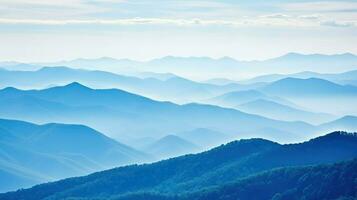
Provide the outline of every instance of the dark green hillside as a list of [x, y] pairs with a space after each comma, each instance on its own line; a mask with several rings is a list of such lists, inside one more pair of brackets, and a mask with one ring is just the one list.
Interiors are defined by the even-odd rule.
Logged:
[[139, 200], [144, 199], [148, 200], [152, 199], [173, 200], [258, 200], [299, 200], [303, 199], [307, 200], [318, 199], [330, 200], [334, 199], [345, 200], [353, 200], [357, 198], [357, 169], [357, 159], [330, 165], [322, 165], [310, 167], [290, 167], [273, 170], [260, 174], [248, 177], [223, 186], [208, 188], [198, 192], [174, 196], [168, 196], [151, 193], [144, 193], [128, 194], [121, 196], [110, 198], [113, 200]]
[[[139, 165], [135, 165], [113, 169], [83, 177], [67, 179], [60, 181], [36, 186], [30, 189], [0, 195], [0, 199], [24, 199], [28, 200], [35, 199], [63, 199], [71, 197], [82, 198], [109, 198], [115, 196], [141, 192], [144, 193], [154, 193], [164, 195], [172, 195], [190, 193], [195, 193], [199, 198], [205, 199], [198, 194], [202, 194], [202, 189], [207, 188], [208, 195], [215, 195], [210, 191], [212, 187], [219, 187], [252, 175], [277, 168], [284, 167], [301, 166], [332, 163], [357, 157], [357, 135], [343, 132], [336, 132], [299, 144], [283, 145], [260, 139], [255, 139], [236, 141], [216, 148], [206, 152], [194, 155], [189, 155], [158, 162], [153, 164]], [[255, 191], [253, 190], [242, 191], [243, 194]], [[293, 172], [291, 178], [297, 177]], [[276, 182], [283, 185], [286, 182]], [[275, 176], [275, 171], [271, 176]], [[279, 179], [281, 175], [276, 175]], [[258, 186], [264, 189], [264, 186]], [[290, 175], [285, 178], [289, 179]], [[227, 185], [227, 189], [231, 188]], [[247, 180], [249, 184], [249, 177]]]

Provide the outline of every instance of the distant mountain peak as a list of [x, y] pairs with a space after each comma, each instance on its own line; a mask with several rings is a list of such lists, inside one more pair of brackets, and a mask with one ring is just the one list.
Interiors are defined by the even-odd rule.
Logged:
[[288, 52], [290, 53], [285, 53], [287, 54], [280, 56], [283, 57], [292, 57], [301, 56], [305, 55], [300, 53], [294, 52]]
[[337, 131], [330, 133], [324, 136], [327, 137], [333, 135], [348, 136], [350, 136], [357, 137], [357, 133], [353, 133], [344, 131]]
[[3, 91], [18, 91], [20, 90], [14, 87], [9, 86], [11, 87], [7, 87], [3, 89], [1, 90]]
[[85, 86], [78, 82], [74, 82], [70, 83], [64, 86], [61, 87], [65, 88], [78, 89], [92, 89], [90, 88]]
[[291, 52], [289, 53], [288, 53], [277, 58], [297, 59], [304, 58], [302, 57], [310, 58], [314, 57], [318, 58], [325, 57], [343, 57], [354, 58], [357, 56], [353, 54], [348, 52], [340, 54], [321, 54], [317, 53], [309, 54], [304, 54], [295, 52]]
[[339, 121], [347, 122], [350, 121], [357, 121], [357, 116], [348, 115], [344, 116], [336, 120]]
[[236, 62], [237, 62], [237, 60], [231, 57], [225, 56], [220, 58], [217, 60], [223, 61]]
[[335, 84], [331, 82], [323, 79], [313, 77], [304, 79], [305, 78], [298, 78], [290, 77], [286, 77], [288, 78], [284, 78], [277, 81], [275, 82], [311, 82], [309, 83], [314, 82], [328, 83]]
[[348, 132], [344, 131], [335, 131], [328, 134], [312, 139], [305, 143], [308, 143], [318, 141], [324, 141], [331, 140], [335, 141], [338, 137], [340, 139], [349, 138], [354, 138], [355, 141], [357, 138], [357, 133]]
[[175, 135], [167, 135], [162, 138], [158, 140], [160, 141], [158, 142], [164, 142], [162, 141], [169, 142], [179, 142], [177, 141], [183, 142], [187, 142], [186, 140], [182, 139], [182, 138]]
[[47, 66], [43, 67], [37, 71], [45, 71], [60, 70], [76, 70], [65, 66], [52, 66], [54, 67], [50, 66]]

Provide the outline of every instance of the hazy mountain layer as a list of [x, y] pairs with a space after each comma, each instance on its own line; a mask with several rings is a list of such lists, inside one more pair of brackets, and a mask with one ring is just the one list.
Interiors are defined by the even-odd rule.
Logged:
[[149, 155], [142, 153], [127, 146], [117, 142], [90, 128], [82, 125], [48, 124], [42, 125], [38, 125], [21, 121], [9, 120], [0, 119], [0, 143], [1, 147], [0, 154], [0, 191], [7, 191], [16, 189], [22, 187], [28, 187], [35, 184], [72, 176], [84, 175], [92, 172], [126, 164], [142, 162], [151, 159]]
[[47, 66], [66, 66], [79, 68], [96, 69], [121, 73], [136, 72], [146, 72], [173, 73], [185, 77], [206, 80], [210, 78], [219, 78], [223, 77], [235, 80], [243, 78], [242, 75], [253, 77], [259, 75], [275, 73], [297, 73], [303, 71], [313, 71], [323, 73], [334, 73], [341, 71], [355, 70], [357, 62], [357, 56], [349, 53], [332, 55], [314, 54], [307, 54], [289, 53], [279, 57], [261, 61], [241, 61], [226, 57], [215, 59], [207, 57], [179, 57], [169, 56], [151, 60], [147, 62], [141, 62], [125, 59], [117, 59], [105, 57], [96, 59], [78, 59], [69, 61], [50, 63], [39, 63], [36, 65]]
[[[117, 138], [135, 138], [150, 137], [159, 138], [171, 133], [187, 131], [197, 128], [204, 128], [216, 130], [223, 133], [237, 137], [258, 137], [271, 138], [285, 142], [306, 139], [309, 134], [316, 131], [315, 127], [306, 123], [298, 122], [288, 122], [268, 119], [260, 116], [243, 113], [237, 110], [208, 105], [196, 104], [177, 105], [172, 103], [155, 101], [145, 97], [126, 92], [122, 90], [114, 89], [95, 90], [84, 86], [78, 83], [74, 83], [65, 86], [57, 87], [41, 90], [20, 90], [13, 88], [7, 88], [0, 91], [0, 116], [4, 118], [14, 118], [41, 123], [54, 122], [60, 122], [84, 124], [111, 135]], [[265, 134], [264, 131], [270, 129], [273, 134]], [[281, 132], [287, 135], [279, 137]], [[290, 139], [284, 141], [285, 137]]]
[[58, 85], [68, 84], [72, 82], [79, 82], [92, 87], [99, 88], [119, 88], [153, 98], [181, 102], [188, 102], [207, 98], [227, 92], [237, 90], [255, 88], [255, 85], [250, 85], [232, 84], [220, 86], [192, 81], [173, 75], [166, 75], [166, 78], [158, 77], [159, 76], [146, 73], [142, 75], [139, 74], [142, 78], [125, 75], [121, 75], [102, 71], [92, 71], [77, 69], [73, 69], [66, 67], [45, 67], [35, 71], [16, 71], [0, 70], [0, 87], [9, 87], [9, 86], [26, 89], [43, 88], [52, 87]]
[[288, 78], [288, 77], [295, 78], [305, 79], [312, 78], [316, 78], [323, 79], [342, 84], [356, 83], [355, 82], [357, 78], [357, 70], [351, 70], [353, 71], [349, 71], [341, 73], [325, 73], [327, 74], [322, 73], [318, 73], [310, 71], [301, 72], [292, 74], [271, 74], [260, 76], [244, 81], [240, 82], [243, 83], [248, 84], [260, 82], [265, 82], [265, 83], [277, 81], [281, 79]]
[[236, 108], [244, 112], [265, 116], [269, 118], [281, 120], [294, 121], [303, 121], [318, 124], [329, 121], [335, 118], [334, 116], [328, 114], [320, 113], [315, 113], [297, 109], [284, 105], [272, 101], [261, 99], [256, 100], [236, 106]]
[[191, 153], [197, 152], [201, 149], [198, 146], [184, 139], [174, 135], [168, 135], [148, 145], [144, 148], [143, 147], [143, 151], [152, 154], [150, 155], [154, 155], [158, 158], [162, 159], [167, 158], [174, 157]]

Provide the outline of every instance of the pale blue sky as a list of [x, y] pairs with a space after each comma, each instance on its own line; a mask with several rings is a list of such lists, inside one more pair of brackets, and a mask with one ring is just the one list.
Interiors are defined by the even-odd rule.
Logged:
[[202, 56], [219, 57], [228, 56], [243, 60], [271, 58], [288, 52], [313, 53], [323, 53], [330, 54], [348, 52], [357, 54], [357, 1], [347, 0], [338, 1], [324, 0], [225, 0], [221, 1], [209, 0], [112, 0], [66, 0], [58, 1], [24, 0], [0, 0], [0, 60], [36, 61], [52, 61], [66, 59], [72, 59], [80, 57], [91, 58], [106, 56], [118, 58], [127, 58], [143, 60], [169, 55], [184, 56]]

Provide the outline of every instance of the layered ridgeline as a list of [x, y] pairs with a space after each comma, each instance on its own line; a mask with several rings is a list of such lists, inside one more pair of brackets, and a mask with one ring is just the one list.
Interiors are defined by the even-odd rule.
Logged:
[[228, 134], [232, 137], [261, 137], [275, 140], [281, 142], [293, 141], [305, 139], [315, 131], [317, 131], [316, 127], [303, 122], [289, 122], [270, 119], [256, 115], [249, 114], [233, 109], [224, 108], [216, 106], [199, 104], [194, 103], [181, 105], [165, 102], [156, 101], [148, 98], [117, 89], [92, 89], [77, 83], [73, 83], [68, 85], [40, 90], [21, 90], [14, 88], [6, 88], [0, 91], [0, 117], [7, 118], [13, 118], [40, 123], [58, 122], [82, 124], [87, 125], [116, 138], [129, 140], [144, 137], [153, 137], [157, 139], [169, 134], [189, 131], [199, 128], [205, 128]]
[[37, 69], [42, 66], [68, 66], [77, 68], [81, 68], [110, 71], [121, 73], [150, 71], [148, 72], [174, 73], [183, 76], [201, 79], [224, 77], [234, 79], [241, 78], [240, 74], [250, 75], [274, 73], [294, 73], [304, 71], [331, 72], [331, 69], [337, 69], [342, 71], [355, 70], [357, 62], [357, 56], [349, 53], [332, 55], [314, 54], [310, 54], [288, 53], [288, 54], [275, 58], [259, 61], [242, 61], [227, 57], [215, 59], [207, 57], [182, 57], [168, 56], [161, 58], [155, 59], [145, 62], [141, 62], [125, 59], [118, 59], [105, 57], [94, 59], [79, 59], [50, 63], [25, 64], [23, 63], [0, 63], [0, 66], [10, 69]]
[[357, 158], [357, 135], [343, 132], [335, 132], [303, 143], [284, 145], [261, 139], [242, 140], [229, 143], [200, 154], [183, 156], [151, 164], [127, 166], [92, 174], [88, 176], [68, 179], [56, 182], [39, 185], [29, 189], [21, 190], [0, 195], [0, 199], [8, 199], [25, 200], [81, 198], [87, 199], [105, 198], [124, 199], [229, 199], [292, 199], [334, 199], [357, 195], [355, 189], [356, 170], [357, 165], [356, 160], [349, 161], [334, 165], [326, 165], [311, 167], [311, 165], [328, 164]]
[[229, 92], [207, 100], [205, 102], [217, 105], [231, 107], [277, 119], [282, 119], [283, 117], [287, 120], [298, 120], [307, 121], [311, 123], [322, 123], [332, 119], [334, 116], [341, 117], [344, 115], [357, 115], [357, 109], [354, 105], [357, 100], [357, 86], [339, 84], [325, 80], [316, 78], [301, 79], [297, 78], [285, 78], [273, 82], [264, 84], [254, 90], [248, 90]]
[[318, 124], [326, 122], [335, 118], [333, 115], [324, 113], [310, 112], [305, 110], [299, 106], [292, 102], [284, 98], [276, 96], [270, 96], [256, 90], [245, 90], [241, 91], [230, 92], [207, 100], [205, 102], [217, 105], [234, 108], [247, 113], [255, 114], [278, 120], [297, 121], [301, 121]]
[[[210, 84], [189, 80], [172, 74], [140, 73], [135, 77], [133, 76], [122, 75], [101, 71], [94, 71], [74, 69], [66, 67], [45, 67], [35, 71], [16, 71], [0, 70], [0, 87], [6, 87], [10, 86], [18, 88], [45, 88], [56, 85], [64, 85], [76, 81], [94, 88], [118, 88], [155, 99], [172, 101], [177, 103], [198, 102], [208, 103], [226, 107], [236, 108], [242, 104], [261, 99], [284, 105], [299, 110], [295, 115], [291, 114], [285, 120], [294, 120], [303, 121], [311, 123], [322, 123], [328, 121], [332, 117], [324, 113], [330, 113], [340, 117], [344, 115], [350, 114], [357, 115], [357, 110], [352, 107], [357, 98], [357, 90], [355, 86], [343, 85], [345, 83], [337, 80], [338, 84], [320, 78], [319, 74], [313, 73], [306, 77], [314, 77], [305, 79], [288, 77], [288, 75], [280, 76], [283, 79], [277, 79], [271, 82], [263, 83], [253, 81], [248, 84], [241, 84], [233, 81], [222, 84]], [[348, 79], [350, 83], [354, 81], [353, 75], [357, 72], [353, 71], [346, 73], [333, 75], [343, 80]], [[267, 113], [266, 117], [275, 116], [275, 113]], [[300, 113], [304, 110], [305, 114]]]
[[140, 73], [135, 76], [121, 75], [103, 71], [93, 71], [78, 69], [74, 69], [66, 67], [45, 67], [35, 71], [12, 71], [0, 69], [0, 87], [6, 87], [10, 86], [18, 88], [28, 89], [41, 88], [46, 88], [55, 85], [64, 85], [76, 81], [95, 88], [106, 88], [111, 87], [119, 88], [149, 97], [157, 99], [161, 99], [180, 102], [185, 102], [208, 98], [212, 96], [235, 90], [248, 89], [256, 88], [256, 84], [246, 85], [238, 84], [216, 85], [197, 82], [170, 74]]
[[324, 113], [316, 113], [303, 110], [294, 108], [289, 106], [277, 103], [273, 101], [259, 99], [254, 101], [253, 101], [236, 106], [236, 108], [244, 112], [255, 114], [268, 117], [272, 119], [282, 120], [295, 121], [303, 121], [317, 124], [325, 122], [331, 120], [335, 118], [333, 115]]
[[357, 87], [348, 85], [340, 85], [326, 80], [315, 78], [304, 79], [292, 78], [286, 78], [274, 82], [260, 89], [262, 91], [269, 94], [286, 97], [313, 97], [348, 96], [357, 96]]
[[[306, 71], [292, 74], [271, 74], [260, 76], [244, 81], [240, 82], [245, 84], [261, 82], [267, 83], [277, 81], [281, 79], [288, 78], [297, 78], [302, 79], [317, 78], [326, 80], [334, 82], [341, 84], [349, 84], [357, 86], [357, 70], [351, 70], [353, 71], [349, 71], [341, 73], [318, 73], [310, 71]], [[230, 83], [226, 81], [225, 83]], [[213, 83], [212, 81], [209, 82]]]
[[259, 89], [259, 91], [272, 95], [276, 95], [289, 100], [308, 109], [309, 111], [322, 112], [326, 112], [338, 115], [357, 115], [357, 109], [354, 105], [357, 99], [357, 86], [345, 85], [337, 84], [326, 80], [315, 78], [304, 79], [292, 78], [286, 78], [271, 83]]
[[88, 127], [81, 125], [50, 124], [38, 125], [21, 121], [8, 120], [0, 119], [0, 191], [5, 191], [14, 190], [22, 187], [26, 187], [45, 182], [52, 181], [67, 177], [82, 175], [122, 165], [142, 162], [151, 159], [147, 154], [140, 152], [118, 142]]

